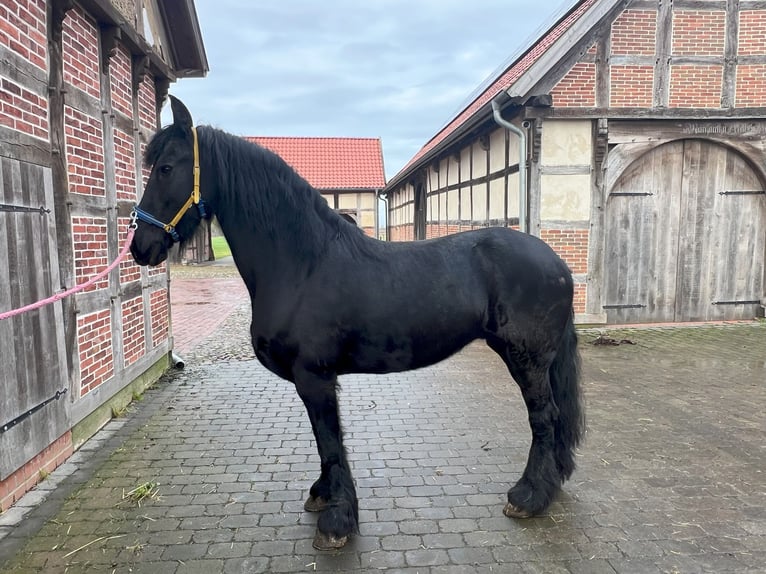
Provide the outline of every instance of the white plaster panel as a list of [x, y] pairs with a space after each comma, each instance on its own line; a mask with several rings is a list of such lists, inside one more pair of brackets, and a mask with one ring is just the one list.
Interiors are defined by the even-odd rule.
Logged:
[[448, 162], [447, 185], [455, 184], [459, 182], [460, 168], [461, 167], [459, 161], [452, 156], [450, 156]]
[[357, 209], [358, 203], [358, 195], [360, 194], [354, 193], [349, 194], [339, 194], [338, 199], [338, 209]]
[[360, 200], [360, 209], [375, 209], [375, 200], [376, 202], [375, 194], [371, 193], [362, 193]]
[[508, 217], [510, 218], [519, 217], [519, 184], [518, 173], [512, 174], [508, 177]]
[[466, 147], [461, 150], [460, 155], [460, 159], [462, 167], [460, 177], [462, 183], [471, 180], [471, 147]]
[[473, 172], [472, 177], [475, 178], [484, 176], [487, 172], [486, 165], [486, 156], [487, 152], [481, 148], [480, 144], [476, 143], [472, 146], [473, 154]]
[[503, 219], [505, 215], [505, 200], [504, 179], [500, 178], [501, 179], [496, 179], [490, 182], [490, 219]]
[[579, 175], [541, 175], [541, 209], [540, 214], [542, 220], [581, 221], [590, 220], [591, 177], [588, 173]]
[[543, 123], [542, 133], [541, 164], [548, 166], [590, 165], [592, 154], [592, 129], [591, 122], [586, 120], [547, 120]]
[[448, 192], [447, 197], [448, 214], [448, 218], [450, 221], [454, 221], [458, 219], [459, 215], [458, 205], [459, 199], [459, 190], [455, 189]]
[[487, 206], [486, 197], [486, 185], [481, 185], [477, 186], [472, 186], [473, 208], [473, 221], [486, 221], [486, 210]]
[[504, 169], [506, 165], [505, 138], [506, 129], [502, 128], [496, 130], [490, 134], [489, 140], [490, 144], [489, 152], [490, 156], [490, 172], [495, 172]]

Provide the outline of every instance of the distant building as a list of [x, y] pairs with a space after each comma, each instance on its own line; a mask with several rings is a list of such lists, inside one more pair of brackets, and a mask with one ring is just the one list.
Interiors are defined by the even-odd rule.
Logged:
[[[553, 22], [547, 30], [487, 83], [477, 89], [475, 96], [385, 186], [390, 236], [396, 240], [423, 239], [488, 226], [518, 227], [545, 240], [565, 259], [574, 275], [576, 312], [580, 321], [617, 323], [746, 319], [763, 314], [766, 292], [766, 3], [753, 1], [672, 1], [580, 0]], [[521, 159], [520, 142], [527, 144]]]
[[377, 138], [310, 137], [245, 137], [249, 141], [254, 142], [278, 154], [326, 199], [330, 207], [343, 214], [350, 216], [370, 237], [378, 237], [379, 232], [377, 195], [385, 186], [385, 177], [381, 141]]

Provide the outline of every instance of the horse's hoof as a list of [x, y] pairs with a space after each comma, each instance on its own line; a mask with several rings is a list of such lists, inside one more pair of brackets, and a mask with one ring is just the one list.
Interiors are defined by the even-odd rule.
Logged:
[[317, 496], [318, 497], [309, 496], [304, 505], [304, 509], [309, 512], [320, 512], [325, 509], [328, 504], [326, 500], [321, 497]]
[[348, 541], [348, 536], [337, 537], [325, 534], [318, 530], [317, 531], [313, 541], [313, 547], [318, 550], [336, 550], [342, 548]]
[[505, 506], [503, 511], [504, 515], [510, 518], [515, 518], [519, 519], [528, 518], [532, 517], [533, 515], [527, 511], [523, 510], [508, 502]]

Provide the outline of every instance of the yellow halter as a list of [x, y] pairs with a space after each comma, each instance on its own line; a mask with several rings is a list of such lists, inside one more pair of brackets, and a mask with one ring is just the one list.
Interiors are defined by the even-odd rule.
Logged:
[[186, 212], [194, 205], [200, 205], [200, 173], [198, 140], [196, 128], [192, 125], [191, 129], [193, 136], [193, 156], [194, 160], [193, 171], [193, 189], [191, 195], [169, 223], [164, 225], [165, 232], [171, 233], [170, 229], [174, 229], [177, 224]]

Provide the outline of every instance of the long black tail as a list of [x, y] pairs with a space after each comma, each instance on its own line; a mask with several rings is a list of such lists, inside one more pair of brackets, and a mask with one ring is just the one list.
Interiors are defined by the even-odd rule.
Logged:
[[574, 324], [574, 318], [572, 313], [568, 321], [556, 356], [550, 368], [549, 374], [550, 382], [554, 398], [559, 410], [558, 417], [554, 424], [555, 434], [555, 454], [557, 465], [563, 482], [573, 474], [576, 465], [574, 455], [575, 448], [581, 443], [585, 430], [585, 416], [580, 385], [580, 360], [577, 346], [578, 340]]

